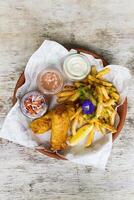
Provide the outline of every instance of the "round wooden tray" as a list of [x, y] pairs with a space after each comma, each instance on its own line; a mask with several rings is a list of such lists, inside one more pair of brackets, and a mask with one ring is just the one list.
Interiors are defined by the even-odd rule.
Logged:
[[[117, 132], [113, 134], [113, 141], [117, 138], [120, 132], [123, 127], [126, 117], [127, 109], [127, 97], [124, 102], [121, 106], [118, 107], [117, 111], [120, 117], [120, 121], [117, 128]], [[65, 156], [60, 155], [60, 154], [49, 151], [47, 149], [43, 148], [36, 148], [36, 150], [50, 157], [53, 157], [54, 158], [66, 160], [67, 159], [63, 157]], [[18, 88], [22, 86], [25, 82], [25, 80], [24, 71], [20, 76], [15, 87], [12, 101], [14, 106], [14, 104], [15, 104], [17, 100], [16, 97], [16, 93]], [[79, 54], [81, 52], [89, 54], [93, 56], [98, 59], [101, 59], [103, 63], [104, 67], [108, 65], [108, 63], [102, 56], [95, 53], [89, 50], [87, 50], [79, 48], [75, 48]]]

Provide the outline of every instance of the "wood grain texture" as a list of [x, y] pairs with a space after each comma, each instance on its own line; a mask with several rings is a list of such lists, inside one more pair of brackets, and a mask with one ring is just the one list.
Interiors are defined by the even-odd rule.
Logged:
[[[133, 10], [134, 4], [133, 0], [112, 1], [100, 0], [101, 1], [93, 0], [67, 0], [69, 1], [61, 0], [28, 0], [6, 0], [0, 2], [0, 128], [2, 125], [4, 118], [12, 105], [12, 94], [17, 80], [20, 74], [23, 70], [29, 58], [45, 39], [50, 39], [58, 41], [64, 45], [69, 44], [68, 47], [72, 45], [76, 47], [80, 46], [94, 51], [103, 55], [106, 60], [110, 63], [124, 65], [129, 68], [134, 76], [134, 14]], [[133, 102], [134, 96], [134, 79], [130, 83], [128, 98], [128, 111], [126, 123], [119, 138], [114, 142], [113, 150], [108, 163], [107, 168], [104, 172], [85, 166], [77, 165], [69, 162], [52, 159], [44, 156], [37, 152], [6, 141], [1, 140], [0, 145], [0, 199], [9, 200], [45, 200], [62, 200], [66, 199], [73, 200], [75, 199], [80, 200], [117, 200], [134, 200], [134, 170], [133, 166], [134, 160], [133, 152], [134, 146], [134, 124], [133, 120], [134, 112]]]

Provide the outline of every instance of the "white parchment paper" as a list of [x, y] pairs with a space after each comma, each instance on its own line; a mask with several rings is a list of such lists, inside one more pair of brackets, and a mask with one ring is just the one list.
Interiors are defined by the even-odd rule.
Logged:
[[[62, 68], [62, 64], [64, 59], [70, 52], [61, 45], [53, 41], [45, 40], [38, 50], [33, 54], [29, 60], [25, 69], [25, 74], [26, 82], [22, 87], [18, 89], [17, 94], [18, 100], [14, 107], [10, 111], [7, 116], [5, 120], [2, 128], [0, 132], [0, 137], [27, 147], [34, 148], [44, 143], [50, 139], [50, 130], [46, 133], [37, 136], [28, 128], [30, 120], [23, 115], [20, 110], [19, 105], [19, 97], [23, 96], [27, 92], [31, 90], [37, 89], [36, 83], [36, 79], [39, 72], [46, 67], [52, 66], [58, 68], [60, 71]], [[93, 166], [99, 168], [105, 168], [107, 161], [111, 151], [112, 145], [112, 134], [110, 133], [106, 135], [102, 136], [101, 134], [96, 132], [95, 137], [93, 144], [90, 148], [84, 148], [83, 143], [75, 147], [69, 148], [70, 149], [64, 153], [67, 159], [73, 162], [81, 164]], [[122, 103], [127, 94], [127, 89], [128, 83], [131, 77], [130, 73], [128, 69], [124, 67], [116, 65], [108, 65], [111, 69], [110, 73], [104, 77], [114, 84], [117, 88], [121, 96], [121, 103]], [[92, 65], [96, 65], [99, 72], [103, 68], [103, 64], [101, 60], [96, 59], [92, 56], [85, 54], [88, 58]], [[70, 53], [74, 53], [73, 49]]]

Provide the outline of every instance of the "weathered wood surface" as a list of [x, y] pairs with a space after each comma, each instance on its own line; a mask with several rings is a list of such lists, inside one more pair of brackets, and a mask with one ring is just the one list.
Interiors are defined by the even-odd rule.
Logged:
[[[124, 65], [130, 69], [133, 75], [134, 73], [134, 0], [128, 0], [116, 1], [96, 0], [54, 0], [32, 0], [28, 1], [24, 0], [6, 0], [0, 2], [0, 127], [1, 127], [5, 116], [11, 107], [11, 99], [14, 87], [18, 77], [24, 68], [30, 56], [46, 38], [52, 39], [66, 45], [70, 45], [79, 46], [91, 49], [103, 55], [110, 63], [114, 63]], [[129, 89], [128, 99], [129, 105], [127, 119], [122, 133], [114, 144], [112, 153], [108, 163], [107, 168], [104, 172], [84, 166], [74, 164], [64, 161], [58, 161], [44, 156], [30, 149], [24, 148], [6, 141], [1, 140], [0, 145], [0, 200], [38, 200], [67, 199], [72, 200], [76, 199], [81, 200], [117, 200], [134, 200], [134, 169], [133, 165], [134, 161], [134, 124], [133, 120], [134, 110], [133, 104], [134, 94], [134, 82], [132, 79]]]

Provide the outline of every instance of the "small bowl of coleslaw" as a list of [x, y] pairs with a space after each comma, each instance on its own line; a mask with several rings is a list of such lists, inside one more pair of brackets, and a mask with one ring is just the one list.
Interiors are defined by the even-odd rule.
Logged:
[[45, 95], [38, 91], [31, 91], [29, 92], [28, 92], [21, 98], [20, 103], [20, 108], [22, 112], [25, 116], [29, 118], [34, 119], [38, 118], [44, 115], [46, 112], [48, 108], [48, 106], [47, 99]]

